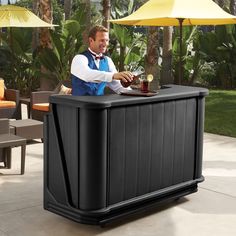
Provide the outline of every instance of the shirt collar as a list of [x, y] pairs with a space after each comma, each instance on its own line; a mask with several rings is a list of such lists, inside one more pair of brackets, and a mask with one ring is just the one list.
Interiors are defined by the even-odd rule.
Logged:
[[97, 54], [94, 52], [89, 48], [88, 49], [89, 51], [95, 59], [96, 60], [105, 58], [104, 57], [102, 53], [98, 54]]

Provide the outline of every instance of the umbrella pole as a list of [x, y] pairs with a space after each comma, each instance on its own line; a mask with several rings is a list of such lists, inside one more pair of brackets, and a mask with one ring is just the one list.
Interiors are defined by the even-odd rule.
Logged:
[[180, 50], [179, 55], [179, 75], [178, 82], [180, 86], [182, 81], [183, 75], [183, 63], [182, 56], [183, 52], [182, 45], [182, 31], [183, 23], [184, 19], [182, 18], [178, 18], [180, 27], [180, 37], [179, 46]]

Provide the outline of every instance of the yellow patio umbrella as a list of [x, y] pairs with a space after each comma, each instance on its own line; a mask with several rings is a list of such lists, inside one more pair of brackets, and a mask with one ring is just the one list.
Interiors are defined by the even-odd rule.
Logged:
[[[41, 19], [29, 10], [23, 7], [21, 7], [14, 5], [1, 5], [0, 8], [0, 28], [5, 27], [10, 27], [8, 28], [17, 27], [32, 27], [30, 28], [37, 27], [49, 27], [58, 26], [56, 25], [47, 23]], [[10, 28], [10, 43], [12, 47], [12, 32]]]
[[38, 27], [53, 27], [58, 25], [50, 24], [42, 20], [37, 16], [29, 10], [23, 7], [21, 7], [14, 5], [1, 5], [0, 8], [0, 28], [5, 27], [9, 27], [10, 29], [10, 46], [12, 50], [12, 32], [11, 28], [14, 27], [29, 27], [33, 28]]
[[230, 14], [226, 12], [215, 3], [211, 0], [150, 0], [129, 16], [119, 19], [114, 20], [110, 20], [110, 22], [118, 24], [130, 25], [151, 26], [180, 26], [180, 68], [179, 81], [183, 74], [182, 49], [182, 25], [215, 25], [236, 24], [236, 16]]
[[57, 25], [50, 24], [42, 20], [32, 12], [25, 8], [13, 5], [3, 5], [1, 6], [0, 7], [0, 27], [52, 27]]

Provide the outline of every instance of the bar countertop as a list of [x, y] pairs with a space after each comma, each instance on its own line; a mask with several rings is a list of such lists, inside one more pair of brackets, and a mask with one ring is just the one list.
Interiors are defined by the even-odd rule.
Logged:
[[51, 104], [52, 103], [66, 105], [76, 107], [85, 108], [98, 109], [118, 106], [127, 105], [143, 104], [153, 102], [157, 102], [169, 100], [178, 99], [189, 97], [204, 96], [208, 95], [208, 90], [204, 88], [174, 85], [164, 85], [163, 88], [158, 91], [157, 95], [151, 96], [152, 97], [138, 96], [120, 95], [116, 94], [100, 96], [79, 96], [57, 95], [52, 95], [49, 100]]

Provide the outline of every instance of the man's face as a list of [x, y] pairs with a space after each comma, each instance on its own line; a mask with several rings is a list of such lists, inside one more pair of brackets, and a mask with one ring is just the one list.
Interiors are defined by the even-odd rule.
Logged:
[[109, 36], [108, 32], [97, 32], [96, 34], [95, 41], [94, 39], [90, 37], [89, 40], [89, 46], [91, 50], [97, 54], [104, 53], [106, 52], [108, 44], [109, 44]]

